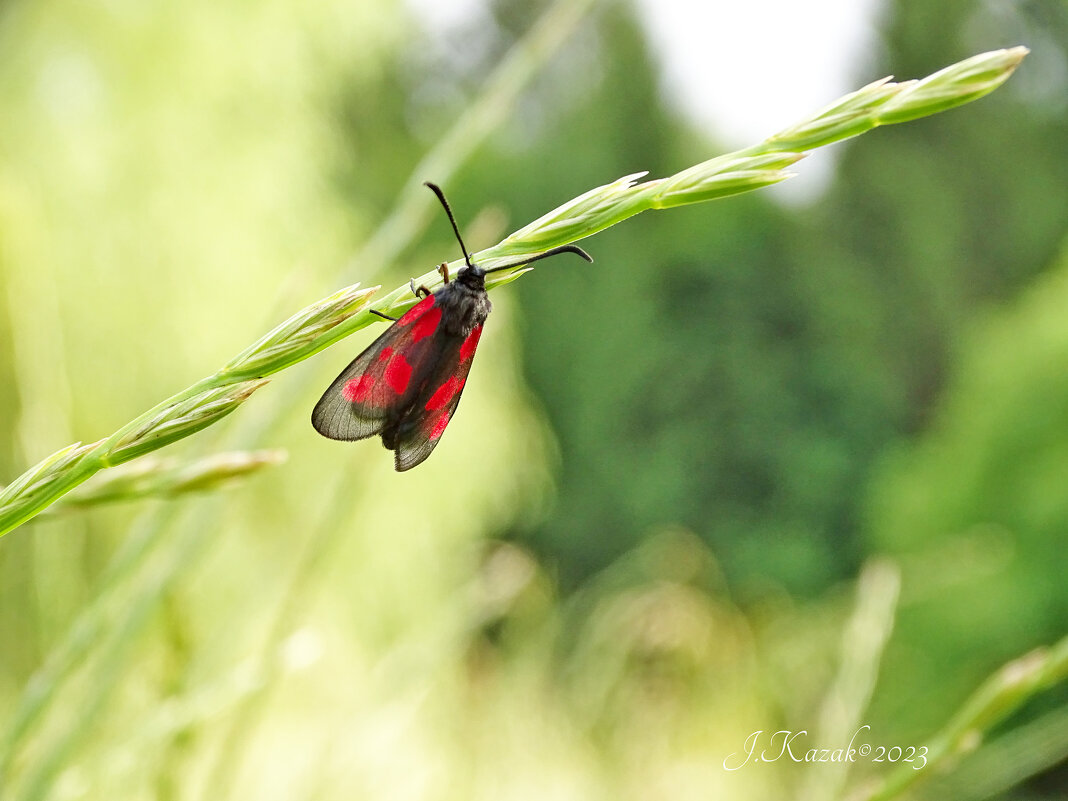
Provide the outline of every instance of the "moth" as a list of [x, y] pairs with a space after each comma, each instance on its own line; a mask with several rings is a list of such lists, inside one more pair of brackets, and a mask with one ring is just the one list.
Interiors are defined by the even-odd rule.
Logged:
[[486, 274], [513, 269], [551, 256], [570, 252], [592, 262], [590, 255], [573, 244], [557, 247], [539, 254], [487, 270], [473, 263], [461, 236], [454, 215], [440, 187], [426, 182], [444, 208], [462, 252], [465, 264], [450, 281], [447, 262], [438, 267], [444, 283], [435, 293], [423, 286], [410, 285], [419, 302], [398, 319], [372, 309], [372, 313], [391, 321], [392, 325], [346, 367], [321, 397], [313, 410], [311, 420], [317, 432], [330, 439], [352, 441], [379, 435], [385, 448], [394, 451], [396, 471], [407, 471], [424, 461], [435, 448], [457, 408], [491, 305], [485, 286]]

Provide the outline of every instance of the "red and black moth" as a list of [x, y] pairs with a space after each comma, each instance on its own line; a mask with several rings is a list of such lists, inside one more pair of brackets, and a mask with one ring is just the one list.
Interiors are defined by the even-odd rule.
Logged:
[[465, 264], [450, 281], [446, 262], [438, 268], [445, 284], [435, 292], [412, 285], [412, 292], [421, 300], [397, 320], [373, 309], [372, 312], [394, 323], [346, 367], [320, 399], [312, 412], [312, 424], [319, 433], [331, 439], [351, 441], [380, 435], [384, 446], [395, 453], [396, 471], [412, 469], [432, 453], [454, 413], [462, 393], [485, 322], [491, 310], [484, 279], [487, 273], [516, 268], [559, 253], [572, 252], [592, 262], [590, 255], [572, 244], [555, 248], [528, 258], [486, 270], [473, 264], [441, 188], [431, 183], [426, 183], [442, 203], [464, 255]]

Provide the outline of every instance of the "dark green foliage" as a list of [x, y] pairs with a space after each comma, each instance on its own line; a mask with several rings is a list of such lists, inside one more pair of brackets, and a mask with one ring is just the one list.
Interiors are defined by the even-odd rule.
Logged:
[[[912, 125], [878, 131], [846, 145], [835, 185], [810, 210], [782, 211], [765, 196], [731, 200], [635, 220], [588, 243], [598, 264], [520, 283], [527, 371], [559, 439], [561, 467], [556, 504], [549, 518], [531, 530], [514, 532], [556, 563], [565, 582], [573, 586], [639, 541], [658, 523], [683, 522], [712, 544], [736, 583], [782, 583], [792, 590], [815, 591], [854, 569], [863, 545], [864, 497], [880, 454], [899, 439], [921, 433], [945, 383], [961, 331], [985, 305], [1011, 297], [1050, 262], [1068, 223], [1065, 118], [1027, 99], [1025, 74], [1018, 84], [976, 105]], [[640, 168], [661, 175], [692, 159], [695, 143], [669, 122], [640, 39], [626, 15], [618, 12], [600, 28], [601, 64], [610, 64], [593, 94], [532, 147], [482, 164], [477, 190], [483, 198], [501, 195], [494, 177], [514, 172], [514, 159], [540, 166], [511, 197], [514, 220], [535, 216], [576, 190]], [[971, 3], [939, 10], [939, 25], [923, 22], [924, 3], [900, 4], [882, 65], [868, 66], [858, 83], [893, 70], [901, 78], [924, 74], [972, 51], [1014, 44]], [[1022, 6], [1020, 30], [1059, 15], [1049, 3]]]

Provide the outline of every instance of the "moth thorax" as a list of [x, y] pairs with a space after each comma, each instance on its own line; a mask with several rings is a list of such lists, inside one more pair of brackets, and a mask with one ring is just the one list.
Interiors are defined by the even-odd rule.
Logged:
[[491, 309], [490, 301], [485, 291], [470, 288], [457, 279], [437, 292], [437, 300], [442, 309], [442, 326], [450, 336], [465, 337], [475, 328], [483, 324]]

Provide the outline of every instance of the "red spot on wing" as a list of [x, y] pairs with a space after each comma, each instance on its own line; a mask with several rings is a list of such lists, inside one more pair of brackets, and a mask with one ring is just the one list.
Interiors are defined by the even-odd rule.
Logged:
[[363, 374], [347, 381], [342, 390], [342, 394], [345, 399], [352, 403], [359, 403], [367, 400], [375, 383], [375, 376], [371, 374]]
[[387, 346], [383, 348], [378, 358], [379, 361], [386, 361], [392, 356], [394, 352], [392, 348]]
[[384, 377], [391, 389], [398, 394], [402, 393], [407, 389], [412, 373], [412, 366], [405, 358], [403, 354], [396, 354], [386, 366]]
[[415, 305], [398, 320], [396, 324], [400, 326], [406, 326], [410, 324], [434, 304], [435, 300], [432, 294]]
[[411, 339], [413, 343], [417, 342], [425, 337], [434, 333], [439, 325], [442, 315], [442, 311], [440, 307], [435, 307], [422, 314], [412, 327]]
[[482, 330], [482, 326], [476, 326], [466, 338], [460, 348], [460, 362], [462, 363], [470, 359], [473, 355], [477, 347], [480, 336]]
[[425, 408], [428, 411], [435, 411], [446, 407], [452, 399], [462, 388], [464, 384], [464, 379], [453, 376], [440, 386], [426, 403]]
[[429, 435], [428, 439], [431, 441], [437, 440], [443, 433], [447, 426], [450, 419], [450, 413], [446, 410], [436, 421]]

